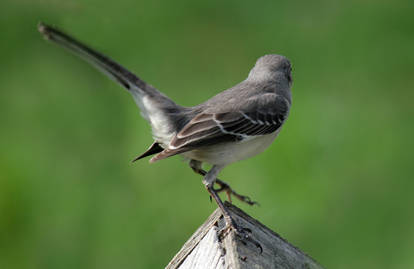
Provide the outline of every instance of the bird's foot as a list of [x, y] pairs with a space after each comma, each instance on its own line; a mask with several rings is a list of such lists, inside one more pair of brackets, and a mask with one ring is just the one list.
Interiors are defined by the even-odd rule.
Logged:
[[263, 249], [260, 243], [251, 236], [252, 232], [252, 230], [248, 228], [242, 227], [234, 222], [234, 221], [230, 216], [230, 218], [223, 215], [225, 220], [225, 225], [218, 233], [218, 237], [222, 240], [233, 230], [236, 237], [245, 245], [249, 242], [255, 245], [259, 251], [259, 253], [263, 253]]
[[[216, 177], [215, 183], [219, 185], [219, 189], [215, 190], [217, 193], [225, 191], [227, 196], [230, 203], [232, 203], [232, 195], [236, 197], [239, 200], [250, 205], [255, 205], [255, 204], [259, 205], [259, 203], [250, 199], [250, 197], [243, 195], [241, 195], [234, 191], [230, 186], [230, 185], [223, 181], [217, 178]], [[195, 160], [191, 160], [189, 164], [195, 173], [205, 176], [207, 172], [201, 168], [201, 162]]]
[[255, 204], [259, 205], [259, 203], [255, 201], [252, 201], [250, 197], [243, 195], [238, 194], [238, 193], [231, 188], [230, 185], [223, 181], [219, 179], [216, 179], [216, 182], [220, 187], [221, 188], [214, 190], [219, 193], [224, 191], [226, 194], [230, 203], [232, 203], [232, 195], [238, 199], [239, 200], [250, 205], [255, 205]]

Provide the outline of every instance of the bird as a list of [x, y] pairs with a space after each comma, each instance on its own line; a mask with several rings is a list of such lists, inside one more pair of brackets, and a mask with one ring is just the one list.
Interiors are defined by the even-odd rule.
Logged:
[[[224, 190], [231, 201], [231, 195], [251, 205], [255, 203], [247, 196], [241, 195], [236, 192], [225, 182], [217, 178], [220, 171], [225, 167], [235, 162], [252, 157], [264, 151], [277, 137], [288, 117], [292, 101], [291, 91], [292, 81], [292, 67], [290, 61], [284, 56], [276, 54], [268, 54], [259, 58], [245, 80], [232, 87], [221, 92], [197, 106], [185, 107], [177, 104], [161, 92], [110, 58], [86, 45], [55, 27], [40, 22], [37, 28], [44, 38], [65, 48], [88, 62], [125, 88], [132, 96], [140, 110], [142, 115], [149, 123], [152, 129], [153, 142], [147, 150], [132, 161], [136, 161], [152, 155], [151, 163], [176, 155], [183, 155], [189, 162], [189, 166], [198, 174], [203, 176], [203, 184], [222, 212], [227, 228], [241, 229], [236, 224], [218, 194]], [[205, 171], [202, 167], [203, 163], [211, 164], [211, 170]], [[215, 188], [214, 184], [218, 184], [221, 188]]]

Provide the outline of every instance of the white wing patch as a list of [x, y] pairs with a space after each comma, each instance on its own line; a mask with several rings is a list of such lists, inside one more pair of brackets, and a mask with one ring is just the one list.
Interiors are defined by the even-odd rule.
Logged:
[[[220, 129], [222, 133], [227, 134], [238, 136], [241, 136], [243, 140], [249, 138], [249, 136], [247, 135], [238, 133], [225, 130], [225, 129], [220, 122], [216, 118], [216, 114], [214, 114], [212, 120], [213, 118], [213, 120]], [[240, 113], [243, 115], [244, 117], [244, 113]]]

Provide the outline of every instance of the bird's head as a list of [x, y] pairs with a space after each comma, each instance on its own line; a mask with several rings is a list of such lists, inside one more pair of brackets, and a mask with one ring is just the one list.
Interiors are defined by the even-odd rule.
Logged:
[[286, 80], [291, 86], [292, 81], [292, 77], [291, 73], [292, 69], [290, 62], [287, 58], [281, 55], [269, 54], [270, 55], [265, 55], [261, 57], [257, 60], [255, 65], [249, 74], [248, 79], [251, 80], [266, 80], [275, 79], [279, 77]]

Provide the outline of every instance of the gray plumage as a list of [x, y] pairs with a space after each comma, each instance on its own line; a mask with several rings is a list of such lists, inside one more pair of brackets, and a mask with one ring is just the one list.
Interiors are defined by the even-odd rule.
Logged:
[[[235, 86], [218, 94], [207, 101], [197, 106], [189, 108], [194, 116], [172, 139], [169, 145], [163, 152], [150, 160], [155, 161], [180, 153], [224, 143], [238, 143], [243, 147], [243, 141], [254, 139], [269, 134], [278, 132], [288, 115], [291, 102], [290, 86], [292, 81], [290, 63], [285, 57], [278, 55], [266, 55], [258, 59], [255, 66], [251, 71], [247, 79]], [[199, 160], [218, 165], [226, 160], [215, 160], [211, 158]], [[245, 156], [240, 156], [241, 160]]]
[[[143, 116], [150, 123], [155, 141], [148, 150], [134, 160], [156, 154], [150, 161], [154, 162], [178, 154], [182, 155], [190, 159], [190, 166], [198, 173], [205, 175], [203, 183], [222, 209], [227, 221], [231, 221], [215, 191], [212, 187], [220, 170], [230, 163], [253, 156], [261, 152], [270, 145], [280, 131], [288, 115], [291, 104], [291, 64], [286, 57], [279, 55], [266, 55], [258, 59], [256, 63], [245, 80], [235, 86], [220, 93], [203, 103], [193, 107], [185, 107], [178, 105], [162, 93], [111, 59], [97, 52], [64, 33], [56, 29], [41, 23], [38, 28], [45, 38], [63, 46], [84, 59], [124, 87], [131, 93]], [[200, 168], [203, 161], [213, 165], [212, 169], [207, 173]]]

